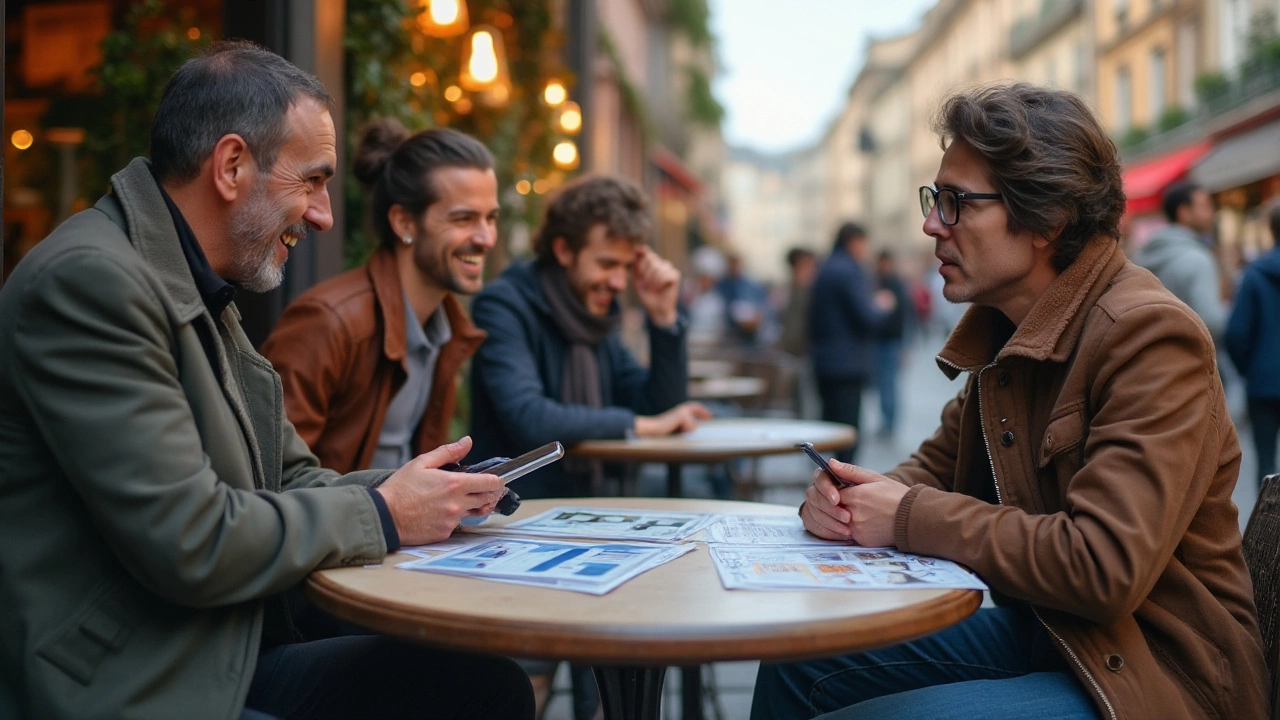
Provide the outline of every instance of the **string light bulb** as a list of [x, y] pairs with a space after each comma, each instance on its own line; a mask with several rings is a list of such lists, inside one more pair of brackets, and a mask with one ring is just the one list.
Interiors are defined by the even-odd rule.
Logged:
[[555, 145], [552, 154], [553, 159], [557, 167], [567, 170], [571, 170], [577, 167], [579, 163], [579, 157], [578, 150], [575, 143], [570, 140], [564, 140]]
[[417, 19], [420, 30], [426, 35], [443, 38], [458, 36], [467, 31], [469, 24], [469, 16], [465, 0], [421, 0], [422, 9]]
[[572, 135], [576, 135], [581, 131], [583, 119], [580, 106], [576, 102], [570, 101], [566, 101], [560, 109], [558, 117], [558, 124], [561, 130], [567, 134]]
[[459, 83], [463, 89], [474, 92], [483, 92], [500, 86], [506, 89], [509, 95], [510, 84], [502, 35], [497, 29], [485, 24], [474, 28], [471, 34], [463, 44], [463, 55]]
[[544, 103], [552, 107], [557, 107], [566, 101], [567, 97], [567, 91], [562, 82], [556, 79], [552, 79], [547, 82], [543, 94]]

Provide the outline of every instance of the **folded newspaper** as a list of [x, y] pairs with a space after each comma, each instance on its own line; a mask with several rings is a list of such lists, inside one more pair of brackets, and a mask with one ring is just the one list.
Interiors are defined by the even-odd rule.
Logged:
[[666, 545], [651, 543], [598, 543], [501, 537], [463, 546], [435, 557], [426, 557], [399, 564], [398, 568], [487, 579], [510, 583], [576, 591], [596, 595], [606, 594], [632, 578], [692, 551], [695, 546], [691, 544]]
[[812, 589], [988, 589], [979, 578], [954, 562], [885, 548], [792, 546], [710, 545], [711, 556], [725, 589], [777, 590]]
[[540, 514], [488, 532], [524, 535], [589, 538], [612, 540], [662, 542], [676, 542], [684, 539], [706, 526], [716, 516], [712, 513], [583, 507], [577, 506], [558, 506]]

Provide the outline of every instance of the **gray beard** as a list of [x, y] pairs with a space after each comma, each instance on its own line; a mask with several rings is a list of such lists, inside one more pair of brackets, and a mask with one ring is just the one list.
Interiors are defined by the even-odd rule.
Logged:
[[230, 277], [226, 278], [253, 292], [264, 293], [269, 292], [280, 285], [284, 276], [284, 265], [277, 266], [274, 261], [274, 245], [280, 242], [279, 235], [269, 235], [282, 225], [281, 211], [273, 207], [267, 195], [267, 176], [261, 176], [252, 195], [230, 218], [229, 234], [232, 247], [238, 249], [233, 257]]

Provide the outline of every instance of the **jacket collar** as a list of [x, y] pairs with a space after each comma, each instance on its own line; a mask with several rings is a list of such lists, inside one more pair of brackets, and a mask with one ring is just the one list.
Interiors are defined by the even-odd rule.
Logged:
[[996, 335], [1001, 324], [1007, 323], [1000, 311], [988, 306], [973, 306], [963, 316], [937, 358], [939, 366], [952, 380], [962, 371], [974, 372], [994, 361], [1016, 356], [1038, 361], [1062, 362], [1068, 359], [1078, 342], [1087, 315], [1081, 308], [1096, 301], [1126, 261], [1115, 240], [1103, 236], [1090, 241], [1074, 262], [1052, 282], [1010, 338], [999, 350]]
[[161, 280], [174, 305], [179, 319], [185, 322], [196, 318], [205, 308], [186, 258], [183, 253], [174, 222], [146, 159], [136, 158], [111, 178], [112, 194], [124, 215], [130, 242]]
[[[371, 257], [366, 267], [384, 323], [383, 352], [386, 358], [403, 363], [407, 353], [404, 296], [394, 255], [390, 250], [380, 248]], [[446, 293], [442, 304], [452, 332], [452, 338], [446, 345], [461, 342], [476, 348], [488, 335], [472, 323], [461, 304], [453, 293]]]

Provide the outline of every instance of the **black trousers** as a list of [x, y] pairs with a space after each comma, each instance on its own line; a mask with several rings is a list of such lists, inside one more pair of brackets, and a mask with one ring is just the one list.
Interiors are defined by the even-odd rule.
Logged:
[[509, 658], [471, 655], [407, 644], [386, 636], [375, 635], [327, 616], [309, 604], [299, 616], [304, 633], [311, 639], [325, 634], [331, 637], [267, 647], [261, 650], [241, 720], [268, 720], [272, 718], [332, 718], [336, 720], [416, 718], [427, 720], [534, 719], [535, 705], [528, 674]]
[[[817, 387], [822, 406], [822, 420], [848, 424], [856, 430], [860, 429], [860, 415], [863, 390], [866, 381], [865, 377], [839, 378], [817, 376]], [[835, 452], [835, 458], [843, 462], [853, 463], [859, 445], [855, 444]]]

